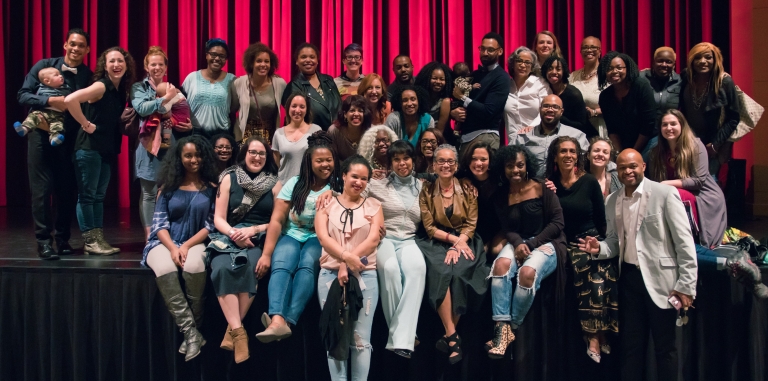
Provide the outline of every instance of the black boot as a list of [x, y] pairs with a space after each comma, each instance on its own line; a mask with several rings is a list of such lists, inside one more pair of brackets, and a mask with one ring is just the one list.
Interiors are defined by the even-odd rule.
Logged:
[[199, 355], [201, 346], [205, 344], [205, 341], [200, 333], [196, 328], [194, 317], [187, 301], [181, 289], [178, 279], [177, 273], [173, 272], [156, 278], [156, 283], [169, 311], [185, 337], [186, 349], [186, 353], [185, 360], [188, 361]]

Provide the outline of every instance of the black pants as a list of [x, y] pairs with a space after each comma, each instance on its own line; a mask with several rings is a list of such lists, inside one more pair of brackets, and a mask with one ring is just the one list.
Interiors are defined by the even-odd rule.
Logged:
[[[67, 134], [63, 145], [56, 147], [50, 145], [47, 132], [36, 128], [27, 135], [28, 147], [28, 173], [31, 197], [32, 214], [35, 225], [35, 235], [38, 243], [51, 243], [51, 235], [55, 228], [55, 236], [57, 240], [68, 241], [71, 233], [70, 229], [76, 206], [76, 181], [72, 155], [76, 134]], [[54, 203], [51, 198], [52, 194], [56, 198]], [[55, 213], [55, 226], [53, 220]]]
[[641, 271], [637, 267], [623, 262], [621, 274], [619, 279], [620, 315], [619, 331], [621, 342], [621, 381], [640, 381], [645, 380], [644, 370], [646, 366], [646, 357], [649, 331], [653, 338], [659, 381], [673, 381], [678, 379], [678, 356], [675, 342], [676, 336], [676, 322], [677, 313], [674, 308], [661, 309], [652, 301], [644, 283]]

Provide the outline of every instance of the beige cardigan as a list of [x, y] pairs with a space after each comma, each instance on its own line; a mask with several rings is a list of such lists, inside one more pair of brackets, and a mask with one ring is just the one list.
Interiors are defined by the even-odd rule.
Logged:
[[[247, 123], [250, 106], [249, 79], [247, 74], [234, 79], [230, 89], [231, 100], [230, 113], [239, 112], [234, 122], [234, 134], [237, 141], [241, 141]], [[275, 128], [278, 129], [283, 125], [280, 111], [282, 94], [287, 86], [286, 81], [277, 75], [272, 75], [272, 84], [274, 91], [276, 103], [278, 107], [278, 115]]]

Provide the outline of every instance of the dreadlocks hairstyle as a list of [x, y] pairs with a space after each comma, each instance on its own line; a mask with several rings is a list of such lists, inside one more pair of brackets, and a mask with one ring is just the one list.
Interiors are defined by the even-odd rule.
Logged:
[[597, 71], [598, 83], [601, 90], [607, 87], [607, 74], [612, 60], [618, 57], [624, 61], [626, 68], [626, 79], [631, 85], [639, 76], [639, 70], [634, 60], [626, 54], [615, 51], [611, 51], [601, 58]]
[[576, 173], [579, 174], [584, 173], [584, 153], [579, 144], [578, 140], [569, 136], [560, 136], [553, 141], [548, 148], [546, 163], [546, 174], [547, 178], [551, 179], [560, 177], [560, 173], [557, 167], [556, 157], [562, 143], [567, 142], [571, 142], [576, 146], [577, 158], [575, 165]]
[[539, 165], [538, 161], [528, 148], [522, 145], [511, 145], [509, 146], [505, 146], [496, 151], [491, 167], [492, 169], [491, 174], [497, 178], [499, 183], [502, 187], [508, 188], [509, 182], [505, 175], [505, 168], [507, 163], [516, 163], [518, 154], [522, 154], [525, 158], [526, 170], [526, 175], [528, 179], [535, 179]]
[[552, 55], [546, 59], [542, 65], [541, 70], [541, 75], [547, 82], [551, 87], [547, 78], [547, 74], [552, 67], [555, 66], [555, 62], [559, 63], [560, 67], [562, 71], [561, 82], [565, 84], [569, 83], [568, 78], [569, 80], [570, 73], [568, 65], [565, 59], [560, 56]]
[[666, 163], [670, 158], [674, 160], [675, 173], [679, 179], [685, 179], [695, 175], [695, 165], [698, 152], [696, 138], [683, 114], [679, 110], [673, 109], [669, 109], [663, 114], [659, 120], [659, 128], [664, 117], [671, 115], [677, 118], [681, 131], [681, 135], [677, 138], [674, 153], [671, 149], [669, 143], [666, 138], [662, 137], [661, 130], [659, 133], [658, 145], [651, 150], [650, 157], [649, 177], [655, 181], [662, 181], [667, 180], [667, 170]]
[[460, 158], [459, 166], [460, 168], [456, 175], [457, 178], [471, 178], [474, 176], [470, 170], [470, 166], [475, 150], [480, 149], [487, 150], [489, 159], [488, 167], [488, 171], [490, 171], [495, 151], [491, 146], [489, 142], [476, 139], [470, 143], [468, 147]]
[[308, 147], [303, 156], [298, 180], [291, 195], [290, 207], [298, 214], [302, 213], [304, 209], [306, 200], [310, 192], [312, 185], [316, 182], [316, 177], [312, 169], [312, 156], [317, 149], [326, 149], [330, 151], [333, 157], [333, 170], [328, 180], [333, 191], [341, 192], [342, 188], [338, 158], [332, 147], [332, 139], [325, 131], [317, 131], [308, 137]]
[[182, 163], [182, 155], [183, 147], [188, 144], [194, 144], [197, 152], [200, 157], [200, 164], [199, 173], [201, 182], [207, 186], [218, 183], [218, 179], [219, 173], [216, 166], [217, 160], [212, 147], [208, 140], [198, 135], [192, 135], [178, 140], [169, 150], [164, 157], [160, 171], [159, 171], [157, 184], [162, 194], [170, 194], [178, 189], [184, 180], [186, 175], [186, 171]]
[[725, 74], [723, 63], [723, 57], [720, 49], [716, 46], [708, 42], [701, 42], [693, 47], [688, 54], [687, 59], [687, 82], [695, 87], [694, 76], [694, 62], [698, 55], [700, 56], [709, 51], [713, 53], [714, 68], [710, 82], [711, 83], [710, 87], [717, 95], [722, 85], [722, 81]]
[[426, 90], [419, 86], [405, 85], [397, 87], [392, 95], [391, 104], [392, 109], [402, 114], [403, 110], [402, 107], [402, 93], [409, 90], [415, 92], [419, 103], [417, 113], [420, 118], [424, 114], [429, 112], [430, 107], [429, 104], [429, 96]]
[[265, 148], [266, 153], [265, 164], [262, 170], [263, 171], [270, 174], [277, 175], [278, 171], [278, 165], [275, 160], [271, 146], [262, 138], [257, 136], [250, 136], [244, 143], [237, 156], [237, 164], [241, 166], [245, 170], [247, 170], [245, 160], [251, 143], [258, 140]]
[[121, 79], [118, 90], [123, 96], [128, 97], [130, 88], [135, 80], [135, 63], [133, 58], [129, 52], [118, 46], [114, 46], [102, 52], [97, 61], [96, 69], [92, 77], [94, 82], [101, 80], [103, 78], [108, 76], [106, 68], [106, 57], [108, 53], [116, 51], [123, 55], [126, 66], [126, 70]]
[[427, 91], [428, 95], [432, 93], [431, 79], [434, 71], [437, 70], [443, 70], [445, 77], [445, 84], [442, 90], [437, 95], [439, 99], [448, 98], [452, 97], [453, 87], [453, 74], [451, 69], [446, 65], [440, 62], [434, 61], [425, 65], [419, 72], [415, 78], [414, 85], [422, 88]]

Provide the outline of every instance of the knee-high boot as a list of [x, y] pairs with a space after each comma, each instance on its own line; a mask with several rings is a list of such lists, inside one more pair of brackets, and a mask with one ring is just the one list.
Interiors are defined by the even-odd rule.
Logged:
[[156, 283], [168, 309], [180, 330], [184, 335], [186, 346], [186, 353], [185, 360], [188, 361], [199, 355], [201, 346], [205, 344], [205, 340], [197, 329], [192, 311], [187, 301], [179, 283], [177, 273], [173, 272], [156, 278]]

